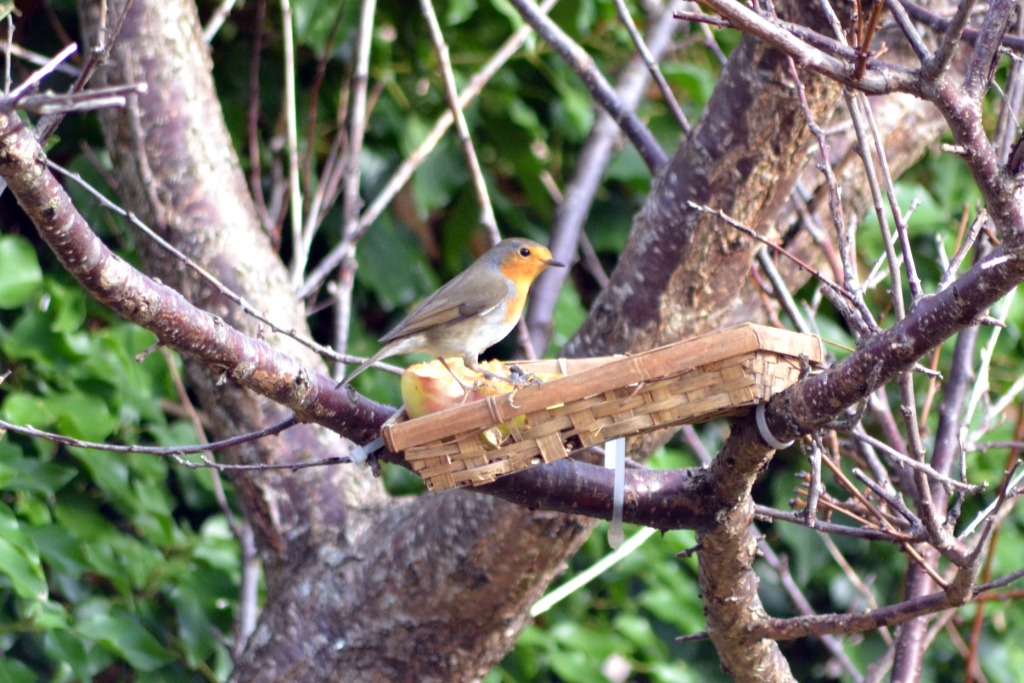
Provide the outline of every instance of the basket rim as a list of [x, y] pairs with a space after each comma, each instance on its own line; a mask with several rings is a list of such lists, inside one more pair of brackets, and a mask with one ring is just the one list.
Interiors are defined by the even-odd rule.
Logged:
[[[825, 356], [822, 340], [817, 336], [749, 323], [714, 331], [635, 354], [582, 359], [575, 372], [572, 359], [552, 359], [522, 362], [523, 367], [534, 372], [562, 372], [565, 376], [409, 420], [397, 420], [382, 427], [382, 435], [389, 449], [396, 452], [431, 441], [509, 421], [516, 416], [596, 395], [609, 390], [679, 375], [701, 366], [756, 352], [766, 352], [793, 357], [805, 355], [811, 364], [821, 364]], [[610, 377], [622, 380], [614, 386], [608, 386]]]

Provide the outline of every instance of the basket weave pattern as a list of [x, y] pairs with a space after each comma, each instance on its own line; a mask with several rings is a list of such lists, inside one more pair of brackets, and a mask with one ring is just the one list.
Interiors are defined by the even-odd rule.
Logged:
[[[741, 414], [798, 380], [804, 364], [822, 362], [820, 341], [815, 337], [750, 325], [745, 325], [626, 358], [591, 359], [597, 367], [521, 390], [524, 401], [514, 392], [407, 422], [385, 426], [384, 435], [390, 449], [404, 450], [406, 460], [432, 490], [489, 483], [499, 476], [568, 456], [573, 451], [623, 436], [631, 436], [667, 427]], [[551, 368], [554, 361], [530, 363], [530, 369]], [[497, 447], [493, 444], [496, 424], [503, 426]], [[491, 429], [492, 440], [481, 439], [481, 431]], [[450, 432], [433, 430], [427, 420]], [[466, 422], [459, 424], [458, 411], [466, 415]], [[421, 443], [404, 443], [404, 437]], [[605, 385], [593, 391], [595, 383]]]

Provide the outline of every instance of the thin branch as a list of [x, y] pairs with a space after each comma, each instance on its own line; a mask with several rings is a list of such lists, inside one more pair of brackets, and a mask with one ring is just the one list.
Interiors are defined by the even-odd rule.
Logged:
[[[207, 44], [211, 43], [217, 33], [226, 21], [238, 0], [222, 0], [208, 20], [203, 30], [203, 39]], [[262, 24], [256, 24], [258, 27]]]
[[934, 613], [957, 606], [945, 592], [940, 591], [876, 609], [853, 614], [830, 614], [785, 618], [770, 618], [756, 624], [754, 635], [781, 640], [790, 640], [811, 636], [821, 637], [828, 634], [850, 634], [874, 630], [886, 626], [895, 626], [920, 616]]
[[[131, 96], [145, 93], [148, 87], [145, 83], [108, 86], [103, 88], [92, 88], [86, 91], [62, 93], [45, 93], [23, 96], [14, 106], [19, 109], [49, 116], [86, 112], [112, 108], [122, 108], [128, 105]], [[11, 103], [0, 103], [1, 107]]]
[[862, 431], [844, 431], [850, 437], [868, 443], [902, 465], [921, 472], [934, 481], [953, 490], [961, 490], [971, 494], [977, 494], [984, 491], [988, 487], [988, 483], [977, 485], [957, 481], [937, 471], [928, 464], [899, 452], [884, 442]]
[[[348, 347], [351, 318], [351, 300], [357, 264], [354, 255], [360, 232], [359, 214], [362, 208], [362, 200], [360, 192], [362, 180], [360, 163], [366, 127], [369, 70], [376, 6], [376, 0], [367, 0], [361, 4], [358, 31], [356, 37], [356, 60], [351, 79], [349, 108], [347, 124], [348, 146], [344, 156], [343, 219], [341, 246], [345, 247], [341, 253], [344, 259], [337, 275], [337, 289], [334, 300], [334, 347], [340, 351]], [[337, 378], [344, 377], [344, 365], [338, 362], [333, 369]], [[314, 230], [310, 229], [308, 237], [311, 241]], [[297, 289], [300, 281], [296, 279], [295, 284]]]
[[875, 146], [875, 151], [882, 174], [882, 179], [890, 208], [892, 212], [903, 255], [904, 264], [907, 270], [907, 280], [910, 291], [912, 304], [918, 300], [923, 294], [921, 281], [918, 274], [909, 236], [909, 214], [905, 217], [899, 204], [891, 171], [873, 111], [865, 95], [858, 93], [854, 99], [860, 103], [860, 110], [870, 129]]
[[770, 256], [767, 246], [758, 250], [757, 255], [758, 263], [767, 276], [772, 285], [775, 296], [787, 314], [797, 331], [807, 334], [811, 333], [811, 329], [793, 298], [793, 296]]
[[993, 77], [1003, 40], [1018, 6], [1017, 0], [992, 0], [985, 14], [983, 26], [975, 43], [972, 56], [963, 85], [967, 98], [978, 99], [987, 88]]
[[[577, 257], [602, 289], [608, 280], [586, 237], [585, 225], [595, 198], [602, 187], [606, 170], [621, 142], [622, 131], [606, 112], [601, 111], [579, 156], [572, 176], [558, 204], [549, 242], [555, 258], [571, 264]], [[533, 346], [537, 349], [547, 348], [552, 330], [551, 320], [562, 287], [571, 274], [571, 269], [551, 268], [542, 273], [531, 290], [531, 301], [526, 318]], [[624, 105], [636, 109], [648, 85], [650, 72], [637, 56], [620, 73], [615, 90]], [[667, 3], [660, 15], [652, 19], [645, 37], [645, 42], [654, 58], [660, 58], [673, 44], [673, 37], [680, 26]]]
[[47, 166], [52, 170], [76, 182], [99, 202], [102, 206], [126, 219], [141, 231], [157, 245], [193, 271], [222, 295], [238, 305], [243, 312], [266, 326], [275, 333], [286, 336], [327, 358], [337, 361], [354, 361], [358, 358], [336, 353], [334, 350], [296, 332], [292, 329], [285, 329], [279, 326], [265, 314], [257, 310], [213, 275], [165, 240], [137, 216], [108, 199], [79, 174], [64, 168], [47, 159]]
[[[789, 569], [789, 564], [785, 557], [779, 557], [767, 542], [762, 539], [758, 542], [758, 548], [763, 555], [767, 563], [776, 573], [783, 588], [801, 614], [808, 616], [816, 614], [811, 604], [794, 579]], [[825, 635], [819, 639], [833, 657], [853, 680], [859, 680], [862, 676], [853, 663], [846, 654], [841, 641], [831, 635]]]
[[303, 199], [301, 187], [298, 142], [298, 126], [294, 32], [291, 0], [280, 0], [282, 22], [284, 87], [283, 100], [286, 134], [286, 148], [288, 163], [288, 176], [290, 207], [289, 213], [293, 250], [290, 271], [293, 290], [301, 284], [309, 256], [303, 233]]
[[644, 160], [652, 174], [656, 174], [669, 160], [655, 138], [634, 112], [622, 104], [614, 90], [597, 67], [592, 57], [553, 21], [531, 0], [509, 0], [527, 23], [533, 26], [539, 36], [549, 43], [568, 65], [582, 80], [594, 99], [618, 124]]
[[796, 60], [799, 66], [833, 79], [840, 83], [870, 94], [883, 94], [893, 92], [917, 92], [919, 88], [918, 76], [915, 72], [900, 66], [875, 60], [869, 60], [869, 68], [862, 78], [855, 78], [855, 65], [846, 59], [839, 58], [800, 38], [777, 21], [763, 16], [749, 9], [747, 5], [731, 0], [697, 0], [700, 4], [719, 14], [731, 23], [734, 28], [758, 37]]
[[[53, 58], [33, 51], [12, 42], [13, 24], [10, 13], [3, 19], [8, 27], [8, 38], [4, 41], [0, 41], [0, 49], [5, 55], [5, 95], [9, 94], [11, 85], [10, 66], [10, 57], [16, 57], [34, 65], [43, 66], [51, 62]], [[73, 65], [61, 63], [56, 68], [56, 72], [73, 77], [78, 77], [82, 70]]]
[[688, 200], [687, 205], [692, 209], [718, 217], [729, 225], [789, 259], [796, 265], [809, 273], [826, 288], [839, 294], [851, 303], [856, 304], [853, 294], [830, 280], [818, 271], [791, 253], [783, 247], [765, 238], [749, 227], [719, 209], [714, 209]]
[[4, 106], [9, 107], [16, 106], [17, 101], [29, 90], [33, 88], [47, 76], [51, 74], [65, 61], [73, 54], [77, 51], [77, 45], [72, 43], [67, 45], [45, 64], [41, 67], [32, 73], [19, 85], [8, 93]]
[[620, 19], [626, 27], [634, 44], [658, 87], [666, 104], [682, 130], [689, 135], [690, 129], [690, 124], [661, 71], [652, 50], [649, 49], [642, 35], [637, 28], [624, 0], [615, 0], [616, 9]]
[[[208, 464], [187, 461], [179, 456], [202, 454], [230, 448], [280, 433], [296, 424], [294, 415], [266, 428], [216, 441], [191, 445], [161, 447], [132, 444], [124, 445], [92, 442], [38, 429], [29, 425], [20, 425], [0, 420], [0, 427], [10, 432], [36, 438], [41, 438], [60, 445], [124, 454], [143, 454], [171, 458], [180, 464], [191, 468], [214, 467], [221, 469], [246, 469], [252, 466]], [[296, 465], [254, 466], [260, 469], [290, 469]]]
[[848, 292], [859, 317], [848, 320], [858, 337], [877, 331], [878, 326], [864, 300], [863, 292], [858, 280], [854, 256], [855, 248], [853, 230], [848, 230], [843, 216], [841, 196], [836, 176], [830, 160], [829, 147], [825, 134], [817, 124], [808, 105], [805, 90], [794, 60], [788, 56], [790, 70], [805, 121], [816, 140], [821, 161], [821, 166], [829, 193], [829, 205], [837, 237], [841, 261], [843, 266], [843, 291]]
[[448, 47], [446, 43], [431, 0], [421, 0], [420, 4], [440, 63], [447, 101], [453, 114], [458, 139], [470, 174], [480, 207], [480, 221], [488, 235], [492, 246], [500, 241], [500, 234], [481, 167], [472, 140], [470, 133], [459, 99], [458, 89], [452, 67]]
[[972, 222], [967, 235], [954, 254], [940, 280], [937, 286], [938, 291], [946, 289], [956, 279], [960, 267], [974, 245], [982, 229], [989, 219], [986, 209], [982, 208]]
[[[259, 136], [259, 123], [261, 107], [260, 96], [261, 82], [260, 78], [263, 41], [263, 29], [257, 29], [254, 33], [250, 56], [246, 111], [246, 139], [249, 165], [248, 179], [249, 189], [257, 215], [264, 230], [270, 237], [275, 247], [280, 247], [280, 236], [274, 216], [275, 212], [268, 204], [264, 195], [261, 152]], [[264, 27], [267, 0], [256, 0], [253, 26]]]
[[898, 494], [893, 494], [888, 491], [881, 485], [874, 481], [858, 468], [854, 468], [851, 472], [853, 476], [871, 489], [873, 493], [886, 503], [886, 504], [905, 518], [912, 528], [923, 528], [919, 519], [906, 506]]
[[[931, 52], [925, 44], [920, 34], [912, 22], [903, 5], [897, 0], [886, 0], [885, 4], [922, 65], [926, 64], [932, 57]], [[871, 46], [865, 46], [868, 50]]]
[[923, 534], [917, 537], [892, 529], [884, 529], [857, 527], [819, 520], [815, 520], [813, 528], [809, 526], [805, 515], [801, 512], [784, 511], [762, 505], [755, 505], [755, 511], [758, 518], [770, 521], [774, 520], [788, 522], [809, 528], [822, 534], [847, 536], [872, 541], [880, 541], [894, 543], [914, 542], [923, 538]]
[[[883, 202], [873, 159], [872, 147], [869, 143], [867, 126], [860, 106], [861, 102], [856, 98], [854, 93], [847, 91], [846, 102], [856, 135], [858, 152], [861, 158], [866, 181], [871, 193], [874, 208], [882, 235], [882, 241], [889, 270], [890, 286], [890, 299], [893, 305], [894, 313], [897, 320], [903, 319], [906, 315], [899, 264], [893, 246], [894, 240]], [[892, 203], [893, 212], [898, 211], [898, 203]]]

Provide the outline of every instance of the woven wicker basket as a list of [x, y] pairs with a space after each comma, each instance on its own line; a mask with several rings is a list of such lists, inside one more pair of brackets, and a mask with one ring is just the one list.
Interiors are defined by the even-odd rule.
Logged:
[[[431, 490], [490, 483], [499, 476], [569, 456], [570, 452], [622, 436], [632, 436], [665, 427], [741, 414], [795, 382], [806, 362], [812, 366], [823, 363], [824, 352], [820, 338], [749, 323], [630, 356], [536, 361], [520, 363], [527, 371], [563, 374], [558, 378], [411, 420], [400, 412], [382, 428], [383, 437], [390, 451], [401, 452]], [[502, 425], [500, 445], [493, 443], [496, 425]], [[489, 438], [480, 438], [487, 429]]]

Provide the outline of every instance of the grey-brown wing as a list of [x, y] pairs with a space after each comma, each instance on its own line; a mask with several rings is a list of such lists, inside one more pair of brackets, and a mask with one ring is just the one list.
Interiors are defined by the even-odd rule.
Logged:
[[402, 337], [410, 336], [428, 329], [451, 324], [485, 313], [502, 303], [508, 294], [508, 286], [500, 279], [495, 279], [484, 285], [477, 285], [470, 288], [465, 287], [460, 274], [435, 292], [411, 312], [390, 331], [379, 339], [383, 344]]

